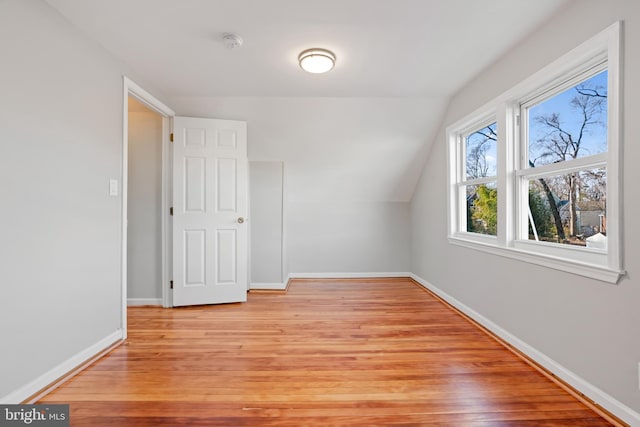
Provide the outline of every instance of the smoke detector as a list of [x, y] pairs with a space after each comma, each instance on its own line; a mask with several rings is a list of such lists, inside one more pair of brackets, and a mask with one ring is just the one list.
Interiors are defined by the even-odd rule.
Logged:
[[229, 33], [224, 33], [222, 37], [225, 47], [232, 50], [241, 47], [243, 43], [243, 39], [237, 34]]

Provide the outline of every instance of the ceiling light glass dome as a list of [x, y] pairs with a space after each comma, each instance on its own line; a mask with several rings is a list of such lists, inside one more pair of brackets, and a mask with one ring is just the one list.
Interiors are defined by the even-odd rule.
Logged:
[[334, 67], [336, 58], [334, 54], [329, 50], [317, 48], [314, 48], [303, 51], [298, 58], [300, 66], [302, 69], [310, 73], [318, 74], [328, 72]]

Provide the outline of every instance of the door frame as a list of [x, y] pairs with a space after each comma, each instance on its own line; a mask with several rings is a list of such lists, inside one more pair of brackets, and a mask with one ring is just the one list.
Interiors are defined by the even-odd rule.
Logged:
[[163, 307], [172, 307], [169, 283], [171, 271], [171, 228], [169, 210], [172, 198], [171, 189], [171, 149], [170, 134], [172, 130], [172, 123], [175, 112], [167, 106], [123, 74], [123, 132], [122, 143], [121, 180], [122, 184], [121, 189], [121, 252], [122, 256], [121, 261], [121, 321], [122, 339], [127, 339], [127, 271], [127, 253], [128, 233], [127, 220], [128, 198], [128, 150], [129, 146], [128, 137], [128, 97], [132, 96], [162, 117], [162, 165], [161, 202], [162, 208], [161, 217], [162, 301]]

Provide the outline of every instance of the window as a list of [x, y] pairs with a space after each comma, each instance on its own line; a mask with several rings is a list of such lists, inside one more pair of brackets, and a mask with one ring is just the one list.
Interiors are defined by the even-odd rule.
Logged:
[[449, 150], [449, 239], [454, 243], [615, 283], [621, 275], [619, 204], [620, 200], [619, 139], [619, 40], [620, 24], [616, 23], [604, 31], [471, 115], [446, 128]]
[[460, 183], [460, 194], [464, 194], [466, 206], [464, 213], [463, 224], [466, 224], [466, 231], [476, 233], [495, 236], [497, 231], [497, 181], [496, 176], [497, 170], [496, 157], [497, 125], [494, 121], [493, 123], [472, 132], [462, 138], [464, 154], [464, 179]]
[[[607, 127], [607, 70], [601, 70], [603, 63], [594, 70], [589, 70], [587, 76], [579, 76], [576, 82], [571, 81], [568, 89], [562, 88], [521, 105], [523, 124], [521, 149], [524, 154], [519, 174], [523, 187], [528, 194], [525, 200], [527, 212], [522, 238], [538, 241], [542, 241], [601, 249], [606, 249], [606, 199]], [[544, 172], [538, 172], [545, 165]]]

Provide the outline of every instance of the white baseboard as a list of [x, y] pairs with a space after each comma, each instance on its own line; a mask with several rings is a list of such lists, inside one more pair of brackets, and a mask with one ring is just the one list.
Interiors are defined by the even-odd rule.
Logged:
[[407, 272], [362, 272], [358, 273], [346, 272], [331, 272], [329, 273], [291, 273], [288, 275], [288, 279], [318, 278], [319, 279], [363, 278], [389, 278], [408, 277], [412, 277], [412, 274]]
[[106, 349], [122, 338], [122, 329], [118, 330], [78, 353], [32, 381], [18, 389], [0, 398], [0, 404], [18, 404], [42, 390], [81, 365], [85, 362]]
[[162, 306], [163, 304], [162, 298], [128, 298], [127, 301], [127, 305], [130, 306], [146, 306], [150, 305], [155, 306]]
[[432, 284], [414, 274], [408, 275], [421, 285], [441, 298], [508, 343], [547, 370], [597, 404], [622, 420], [634, 427], [640, 427], [640, 414], [593, 385], [525, 342], [505, 330], [501, 327]]
[[253, 290], [285, 290], [287, 286], [287, 283], [272, 283], [256, 282], [252, 282], [250, 285], [250, 289]]
[[252, 282], [250, 285], [250, 289], [263, 290], [285, 290], [290, 279], [330, 279], [353, 278], [386, 278], [411, 277], [411, 273], [405, 272], [366, 272], [355, 273], [349, 272], [332, 272], [328, 273], [290, 273], [284, 283], [272, 283]]

